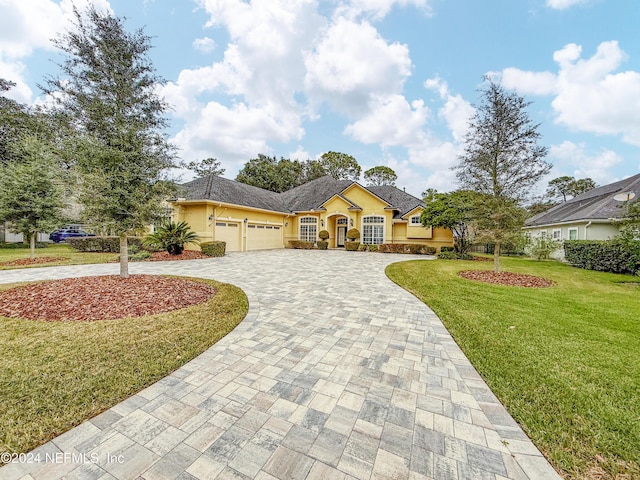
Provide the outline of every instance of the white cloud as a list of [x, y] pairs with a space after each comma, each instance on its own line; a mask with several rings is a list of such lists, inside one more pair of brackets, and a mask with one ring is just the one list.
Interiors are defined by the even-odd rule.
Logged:
[[209, 53], [216, 49], [216, 42], [209, 37], [204, 37], [202, 38], [198, 38], [193, 41], [193, 47], [197, 50], [203, 53]]
[[455, 95], [451, 94], [447, 83], [438, 77], [426, 80], [424, 84], [425, 88], [438, 92], [441, 98], [445, 102], [444, 106], [439, 109], [438, 116], [444, 119], [453, 137], [456, 142], [462, 142], [467, 132], [470, 119], [474, 114], [475, 110], [469, 102], [463, 99], [459, 93]]
[[555, 167], [560, 173], [556, 176], [567, 174], [579, 178], [589, 177], [601, 185], [611, 183], [617, 179], [610, 173], [613, 167], [621, 163], [623, 160], [618, 154], [608, 149], [604, 149], [596, 153], [589, 152], [585, 144], [577, 144], [565, 140], [562, 144], [551, 146], [549, 150], [549, 157], [557, 167]]
[[339, 17], [335, 23], [328, 28], [315, 48], [305, 56], [306, 75], [305, 80], [306, 92], [313, 103], [327, 102], [337, 111], [353, 117], [361, 115], [366, 112], [371, 98], [400, 92], [406, 79], [411, 73], [412, 64], [407, 46], [396, 43], [389, 44], [382, 38], [377, 30], [367, 22], [357, 23]]
[[363, 143], [369, 144], [378, 143], [384, 147], [419, 143], [423, 135], [422, 129], [429, 114], [429, 110], [422, 100], [416, 100], [410, 105], [403, 95], [393, 95], [385, 98], [376, 99], [370, 107], [370, 112], [345, 128], [344, 133]]
[[[59, 3], [51, 0], [2, 0], [2, 14], [0, 18], [0, 77], [13, 81], [18, 85], [10, 91], [8, 95], [18, 101], [28, 103], [32, 101], [32, 92], [24, 78], [25, 68], [21, 60], [30, 55], [36, 49], [54, 50], [56, 46], [50, 41], [71, 25], [70, 21], [73, 17], [73, 0], [63, 0]], [[75, 2], [76, 6], [82, 11], [90, 3], [94, 4], [99, 11], [111, 11], [108, 0], [80, 0]]]
[[587, 0], [547, 0], [546, 5], [551, 8], [560, 10], [568, 8], [575, 5], [585, 4]]
[[395, 6], [403, 7], [412, 6], [416, 7], [423, 11], [426, 15], [430, 15], [431, 11], [428, 0], [349, 0], [338, 6], [335, 13], [336, 16], [343, 16], [350, 19], [356, 19], [362, 16], [367, 16], [374, 20], [380, 20], [386, 16]]
[[505, 69], [502, 73], [504, 87], [515, 89], [522, 94], [554, 94], [552, 106], [556, 114], [556, 123], [563, 124], [575, 131], [622, 136], [623, 141], [635, 145], [640, 145], [640, 73], [635, 71], [616, 72], [627, 57], [615, 40], [601, 43], [592, 57], [583, 60], [581, 47], [575, 44], [568, 44], [562, 49], [554, 53], [554, 59], [559, 67], [557, 75], [546, 72], [528, 72], [515, 69]]

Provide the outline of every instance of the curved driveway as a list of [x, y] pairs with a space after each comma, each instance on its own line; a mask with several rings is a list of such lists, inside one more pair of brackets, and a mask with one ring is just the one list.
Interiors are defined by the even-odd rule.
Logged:
[[[489, 390], [433, 312], [420, 301], [387, 279], [383, 271], [389, 263], [418, 257], [334, 251], [277, 250], [228, 255], [222, 258], [198, 261], [130, 264], [131, 273], [174, 274], [210, 278], [235, 284], [247, 293], [250, 303], [249, 315], [235, 330], [204, 353], [164, 379], [32, 452], [31, 460], [39, 458], [39, 463], [12, 464], [0, 469], [1, 479], [184, 479], [331, 480], [352, 479], [557, 479], [557, 475]], [[0, 283], [50, 278], [117, 273], [117, 264], [68, 267], [54, 267], [0, 272]]]

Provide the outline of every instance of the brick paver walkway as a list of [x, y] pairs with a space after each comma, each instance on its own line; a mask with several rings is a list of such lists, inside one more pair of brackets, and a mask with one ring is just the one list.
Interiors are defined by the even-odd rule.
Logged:
[[[17, 463], [0, 468], [1, 479], [198, 479], [314, 480], [379, 479], [474, 479], [559, 479], [555, 472], [497, 400], [430, 309], [386, 278], [384, 268], [391, 262], [406, 260], [408, 256], [332, 251], [300, 251], [280, 250], [229, 255], [219, 259], [179, 262], [130, 264], [132, 273], [166, 273], [211, 278], [235, 284], [245, 290], [251, 302], [248, 316], [236, 329], [210, 349], [169, 376], [114, 407], [31, 452], [31, 459], [40, 457], [40, 463]], [[117, 273], [117, 265], [42, 268], [0, 272], [0, 282]]]

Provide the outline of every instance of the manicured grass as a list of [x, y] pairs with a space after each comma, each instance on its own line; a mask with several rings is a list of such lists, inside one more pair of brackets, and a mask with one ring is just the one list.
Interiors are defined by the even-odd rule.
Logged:
[[[59, 257], [65, 259], [60, 261], [48, 263], [22, 266], [10, 266], [0, 265], [0, 270], [49, 266], [89, 264], [105, 263], [118, 259], [118, 253], [100, 253], [80, 252], [65, 244], [52, 244], [44, 248], [37, 248], [35, 251], [36, 257]], [[29, 259], [30, 251], [28, 247], [22, 248], [0, 248], [0, 263], [21, 259]]]
[[[26, 452], [105, 410], [164, 377], [201, 353], [228, 333], [244, 318], [248, 310], [248, 302], [244, 293], [237, 287], [212, 281], [193, 279], [210, 283], [218, 290], [215, 296], [208, 302], [172, 312], [145, 317], [89, 322], [44, 322], [0, 317], [0, 441], [0, 452]], [[2, 290], [11, 287], [3, 284]]]
[[473, 269], [490, 269], [493, 265], [471, 261], [415, 261], [389, 265], [386, 273], [392, 280], [413, 293], [436, 312], [467, 356], [497, 396], [553, 465], [564, 472], [565, 478], [640, 478], [640, 283], [640, 278], [582, 270], [551, 261], [541, 262], [527, 259], [503, 258], [503, 266], [506, 271], [536, 275], [553, 280], [557, 285], [543, 289], [500, 286], [466, 280], [457, 276], [457, 271]]

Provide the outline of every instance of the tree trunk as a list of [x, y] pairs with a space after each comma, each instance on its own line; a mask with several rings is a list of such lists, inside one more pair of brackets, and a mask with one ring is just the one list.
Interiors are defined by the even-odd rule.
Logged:
[[496, 242], [494, 245], [494, 272], [499, 273], [501, 272], [500, 257], [500, 242]]
[[37, 232], [31, 232], [30, 235], [30, 259], [35, 259], [35, 247]]
[[125, 233], [120, 235], [120, 278], [129, 278], [128, 267], [128, 247], [127, 234]]

